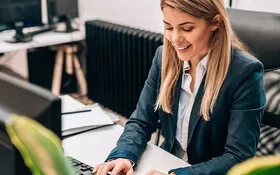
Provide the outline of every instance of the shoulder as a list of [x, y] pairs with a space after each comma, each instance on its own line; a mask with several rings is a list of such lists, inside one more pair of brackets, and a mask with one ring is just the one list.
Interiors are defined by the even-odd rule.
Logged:
[[157, 54], [162, 55], [163, 47], [163, 45], [162, 45], [158, 47], [156, 51], [156, 56]]
[[157, 66], [161, 67], [162, 59], [163, 46], [159, 46], [156, 51], [155, 54], [153, 61], [153, 64], [156, 64]]
[[[232, 57], [231, 61], [227, 76], [224, 83], [225, 87], [229, 87], [231, 89], [239, 89], [244, 86], [248, 87], [252, 87], [257, 84], [257, 83], [261, 83], [261, 82], [263, 78], [263, 72], [264, 70], [263, 65], [258, 59], [251, 55], [247, 53], [237, 49], [234, 49], [232, 52], [231, 59]], [[258, 87], [254, 86], [256, 88]]]
[[261, 76], [263, 75], [264, 67], [263, 65], [258, 59], [251, 55], [238, 49], [233, 49], [231, 57], [231, 63], [229, 69], [229, 75], [231, 75], [239, 79], [245, 78], [253, 74], [254, 74], [257, 76]]
[[254, 56], [242, 51], [238, 49], [233, 49], [231, 57], [231, 62], [230, 69], [237, 70], [240, 72], [247, 72], [251, 70], [258, 69], [261, 71], [263, 71], [263, 64], [255, 57]]

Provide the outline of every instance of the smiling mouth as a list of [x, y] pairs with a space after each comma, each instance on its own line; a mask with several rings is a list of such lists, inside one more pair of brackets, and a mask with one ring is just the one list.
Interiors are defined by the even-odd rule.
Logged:
[[177, 47], [177, 49], [181, 51], [186, 49], [190, 47], [192, 45], [190, 44], [191, 45], [181, 47]]

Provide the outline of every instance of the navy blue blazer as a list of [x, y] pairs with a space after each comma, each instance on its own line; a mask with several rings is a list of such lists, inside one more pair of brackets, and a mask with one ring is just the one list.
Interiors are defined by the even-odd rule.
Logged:
[[[215, 174], [225, 174], [235, 164], [254, 156], [259, 138], [261, 120], [265, 103], [265, 96], [263, 88], [263, 65], [253, 57], [239, 50], [233, 49], [231, 62], [227, 76], [222, 86], [213, 112], [210, 116], [210, 121], [205, 121], [199, 114], [205, 79], [203, 79], [195, 99], [190, 118], [187, 152], [189, 162], [193, 166], [179, 168], [175, 166], [173, 170], [177, 175], [184, 174], [192, 174], [197, 175], [202, 174], [206, 175]], [[149, 74], [142, 91], [136, 109], [128, 120], [123, 133], [117, 143], [117, 145], [108, 156], [107, 160], [114, 158], [126, 158], [130, 159], [136, 163], [146, 147], [146, 143], [150, 140], [152, 134], [156, 129], [158, 121], [160, 119], [164, 141], [160, 148], [172, 153], [175, 140], [178, 106], [182, 78], [180, 76], [176, 86], [174, 102], [172, 106], [172, 114], [169, 114], [160, 109], [154, 112], [155, 101], [159, 92], [161, 77], [161, 69], [162, 47], [158, 47]]]

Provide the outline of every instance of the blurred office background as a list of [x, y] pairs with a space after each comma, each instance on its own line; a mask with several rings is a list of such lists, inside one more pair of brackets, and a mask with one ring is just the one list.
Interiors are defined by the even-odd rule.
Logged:
[[[162, 33], [163, 31], [162, 15], [159, 6], [160, 0], [144, 0], [140, 1], [136, 0], [114, 0], [116, 1], [108, 0], [78, 0], [79, 10], [79, 19], [81, 26], [86, 21], [94, 19], [99, 19], [119, 24], [151, 31], [154, 32]], [[232, 0], [232, 8], [244, 9], [249, 10], [259, 11], [280, 13], [280, 1], [274, 0]], [[28, 78], [28, 71], [26, 59], [24, 51], [20, 51], [16, 53], [12, 53], [13, 58], [17, 59], [10, 59], [7, 61], [3, 61], [2, 62], [0, 58], [0, 64], [4, 64], [20, 74], [24, 77]], [[47, 17], [46, 0], [42, 0], [42, 14], [43, 22], [47, 24]], [[224, 0], [227, 7], [229, 6], [230, 0]]]
[[[80, 7], [81, 17], [86, 20], [96, 18], [102, 19], [134, 27], [162, 33], [163, 24], [162, 23], [162, 16], [161, 11], [159, 7], [160, 0], [140, 0], [142, 1], [134, 0], [114, 0], [116, 1], [108, 0], [80, 0], [79, 3]], [[235, 8], [251, 10], [260, 11], [273, 12], [280, 13], [280, 1], [274, 0], [232, 0], [232, 7]], [[229, 0], [225, 0], [226, 7], [229, 5]]]

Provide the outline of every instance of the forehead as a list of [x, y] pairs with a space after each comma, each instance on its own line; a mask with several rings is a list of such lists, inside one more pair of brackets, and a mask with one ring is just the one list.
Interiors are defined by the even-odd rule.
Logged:
[[187, 22], [196, 24], [205, 23], [205, 20], [202, 18], [198, 18], [183, 12], [177, 9], [170, 7], [164, 7], [162, 11], [163, 11], [163, 15], [164, 21], [170, 23], [168, 24], [176, 25]]

